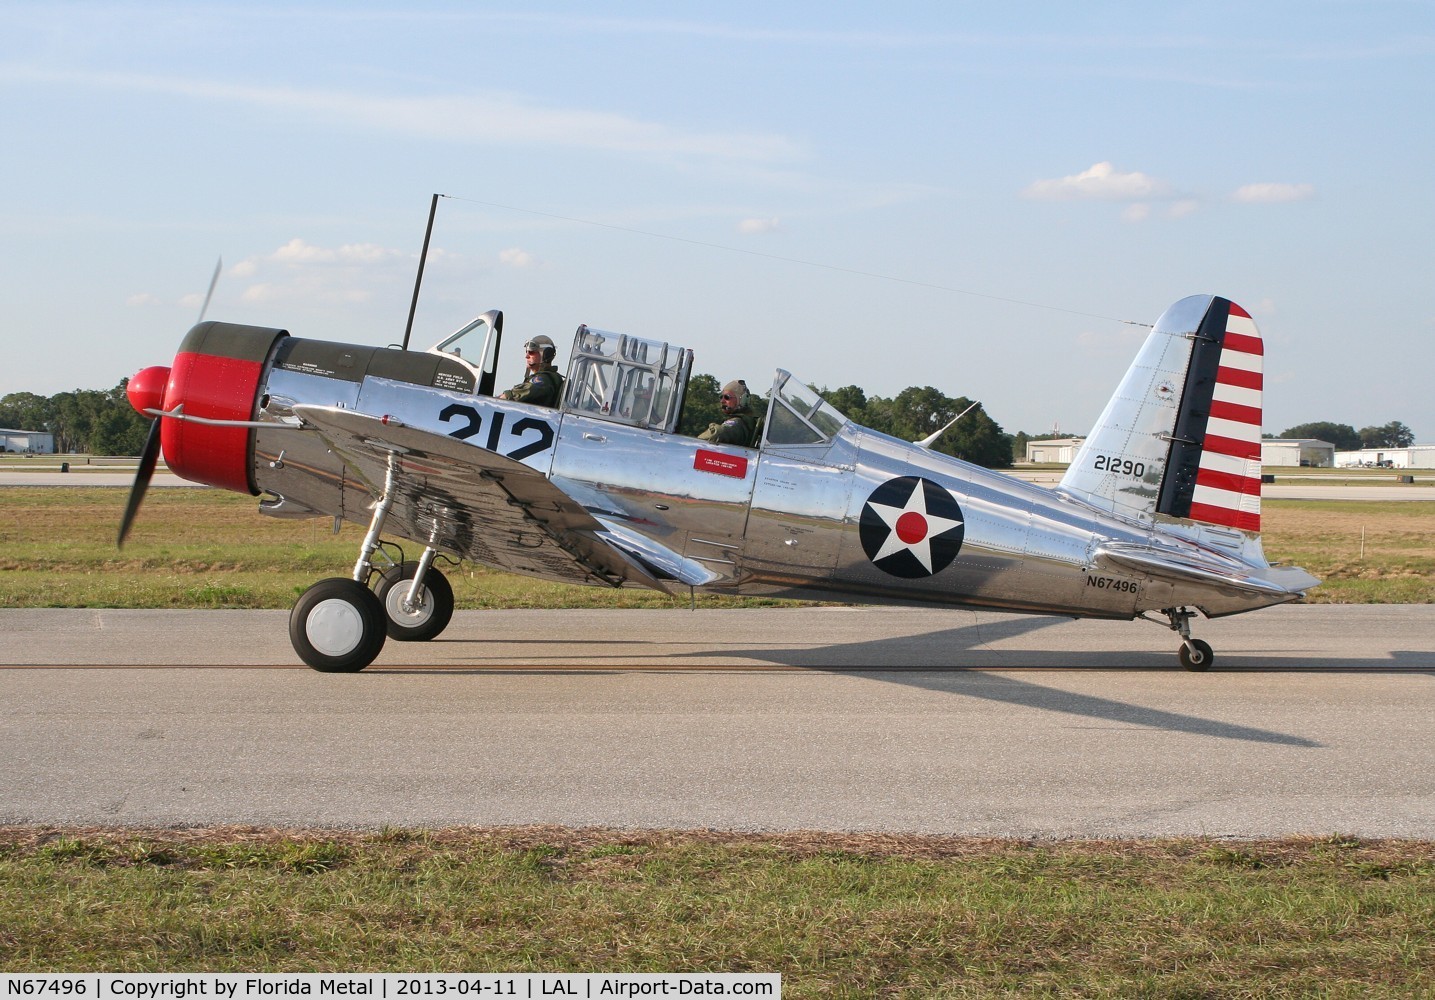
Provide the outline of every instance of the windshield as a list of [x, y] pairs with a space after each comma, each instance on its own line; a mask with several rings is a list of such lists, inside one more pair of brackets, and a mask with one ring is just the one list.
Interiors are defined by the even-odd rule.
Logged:
[[814, 390], [792, 377], [790, 373], [779, 369], [775, 380], [767, 419], [765, 441], [772, 445], [790, 445], [821, 444], [831, 440], [848, 420], [844, 415], [822, 399]]
[[496, 365], [503, 324], [502, 311], [490, 309], [473, 320], [429, 349], [428, 353], [443, 355], [458, 360], [474, 372], [480, 394], [491, 395], [496, 374]]

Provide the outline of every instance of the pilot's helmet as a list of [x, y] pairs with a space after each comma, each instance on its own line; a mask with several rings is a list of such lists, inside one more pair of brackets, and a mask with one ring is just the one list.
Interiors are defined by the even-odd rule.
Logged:
[[556, 355], [556, 347], [553, 341], [545, 335], [538, 335], [525, 343], [524, 348], [525, 353], [532, 351], [538, 353], [545, 364], [551, 363]]
[[744, 380], [738, 379], [729, 382], [722, 387], [720, 398], [720, 407], [725, 410], [736, 411], [745, 408], [748, 403], [748, 389]]

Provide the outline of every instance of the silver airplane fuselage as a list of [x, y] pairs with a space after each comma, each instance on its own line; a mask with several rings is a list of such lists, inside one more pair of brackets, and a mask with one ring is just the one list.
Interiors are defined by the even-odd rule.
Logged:
[[[1115, 619], [1164, 617], [1183, 640], [1178, 654], [1187, 669], [1209, 669], [1213, 650], [1190, 634], [1190, 619], [1234, 614], [1297, 599], [1318, 581], [1300, 568], [1268, 565], [1260, 540], [1262, 340], [1249, 313], [1225, 298], [1192, 295], [1164, 312], [1060, 483], [1049, 489], [930, 450], [941, 431], [914, 444], [857, 425], [788, 372], [778, 369], [750, 441], [727, 445], [679, 434], [694, 354], [670, 344], [579, 326], [565, 376], [543, 369], [560, 390], [557, 407], [540, 407], [493, 394], [503, 314], [492, 309], [425, 352], [297, 339], [278, 329], [201, 322], [188, 333], [171, 366], [143, 369], [126, 388], [137, 411], [155, 417], [120, 529], [124, 541], [161, 448], [170, 468], [188, 479], [263, 497], [259, 510], [273, 517], [328, 517], [369, 525], [352, 574], [310, 586], [291, 612], [290, 637], [302, 659], [320, 671], [359, 671], [377, 656], [387, 635], [404, 642], [432, 639], [449, 623], [455, 596], [433, 561], [440, 554], [559, 582], [747, 596], [915, 605], [932, 604]], [[545, 336], [524, 355], [539, 367], [557, 350]], [[411, 562], [393, 537], [418, 545], [423, 553]]]
[[[615, 532], [652, 542], [648, 562], [671, 571], [658, 577], [667, 590], [869, 603], [939, 604], [1126, 619], [1147, 610], [1199, 603], [1213, 615], [1270, 604], [1214, 586], [1186, 588], [1096, 566], [1095, 553], [1103, 542], [1150, 546], [1153, 528], [1102, 513], [1052, 491], [841, 420], [826, 421], [832, 432], [812, 441], [781, 441], [771, 420], [760, 448], [715, 444], [660, 430], [628, 426], [594, 416], [375, 377], [354, 381], [275, 368], [268, 372], [261, 419], [286, 417], [295, 403], [316, 404], [376, 415], [518, 461], [543, 475]], [[254, 482], [261, 491], [284, 499], [271, 513], [323, 514], [368, 524], [376, 485], [356, 479], [321, 439], [260, 427], [255, 436]], [[440, 548], [470, 559], [483, 553], [465, 549], [464, 540], [482, 536], [483, 525], [463, 523], [470, 515], [454, 508], [441, 528]], [[1194, 542], [1176, 538], [1168, 546], [1201, 548]]]

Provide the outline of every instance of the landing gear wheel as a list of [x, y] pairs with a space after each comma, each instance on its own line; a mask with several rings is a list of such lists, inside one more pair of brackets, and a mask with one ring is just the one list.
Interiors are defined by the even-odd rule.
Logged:
[[1214, 659], [1212, 647], [1205, 640], [1191, 639], [1189, 645], [1183, 644], [1178, 651], [1178, 656], [1182, 666], [1189, 671], [1205, 671], [1210, 667]]
[[451, 585], [439, 570], [431, 566], [424, 576], [420, 606], [412, 611], [405, 609], [404, 603], [419, 563], [406, 561], [399, 566], [391, 568], [383, 573], [375, 591], [386, 615], [386, 628], [388, 637], [400, 641], [427, 641], [439, 635], [449, 624], [454, 610], [455, 600]]
[[365, 586], [347, 578], [330, 578], [314, 584], [300, 596], [291, 613], [289, 631], [292, 645], [302, 660], [313, 669], [323, 672], [357, 672], [373, 662], [383, 647], [386, 636], [384, 608], [377, 597]]

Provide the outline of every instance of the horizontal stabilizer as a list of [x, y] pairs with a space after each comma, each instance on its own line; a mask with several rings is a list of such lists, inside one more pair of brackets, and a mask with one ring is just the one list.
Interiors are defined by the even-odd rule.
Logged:
[[1114, 542], [1109, 542], [1097, 547], [1092, 559], [1098, 568], [1136, 572], [1172, 585], [1188, 587], [1193, 584], [1240, 592], [1258, 598], [1267, 598], [1271, 604], [1297, 599], [1321, 581], [1301, 569], [1290, 567], [1254, 567], [1246, 563], [1212, 554], [1205, 559], [1188, 550]]

